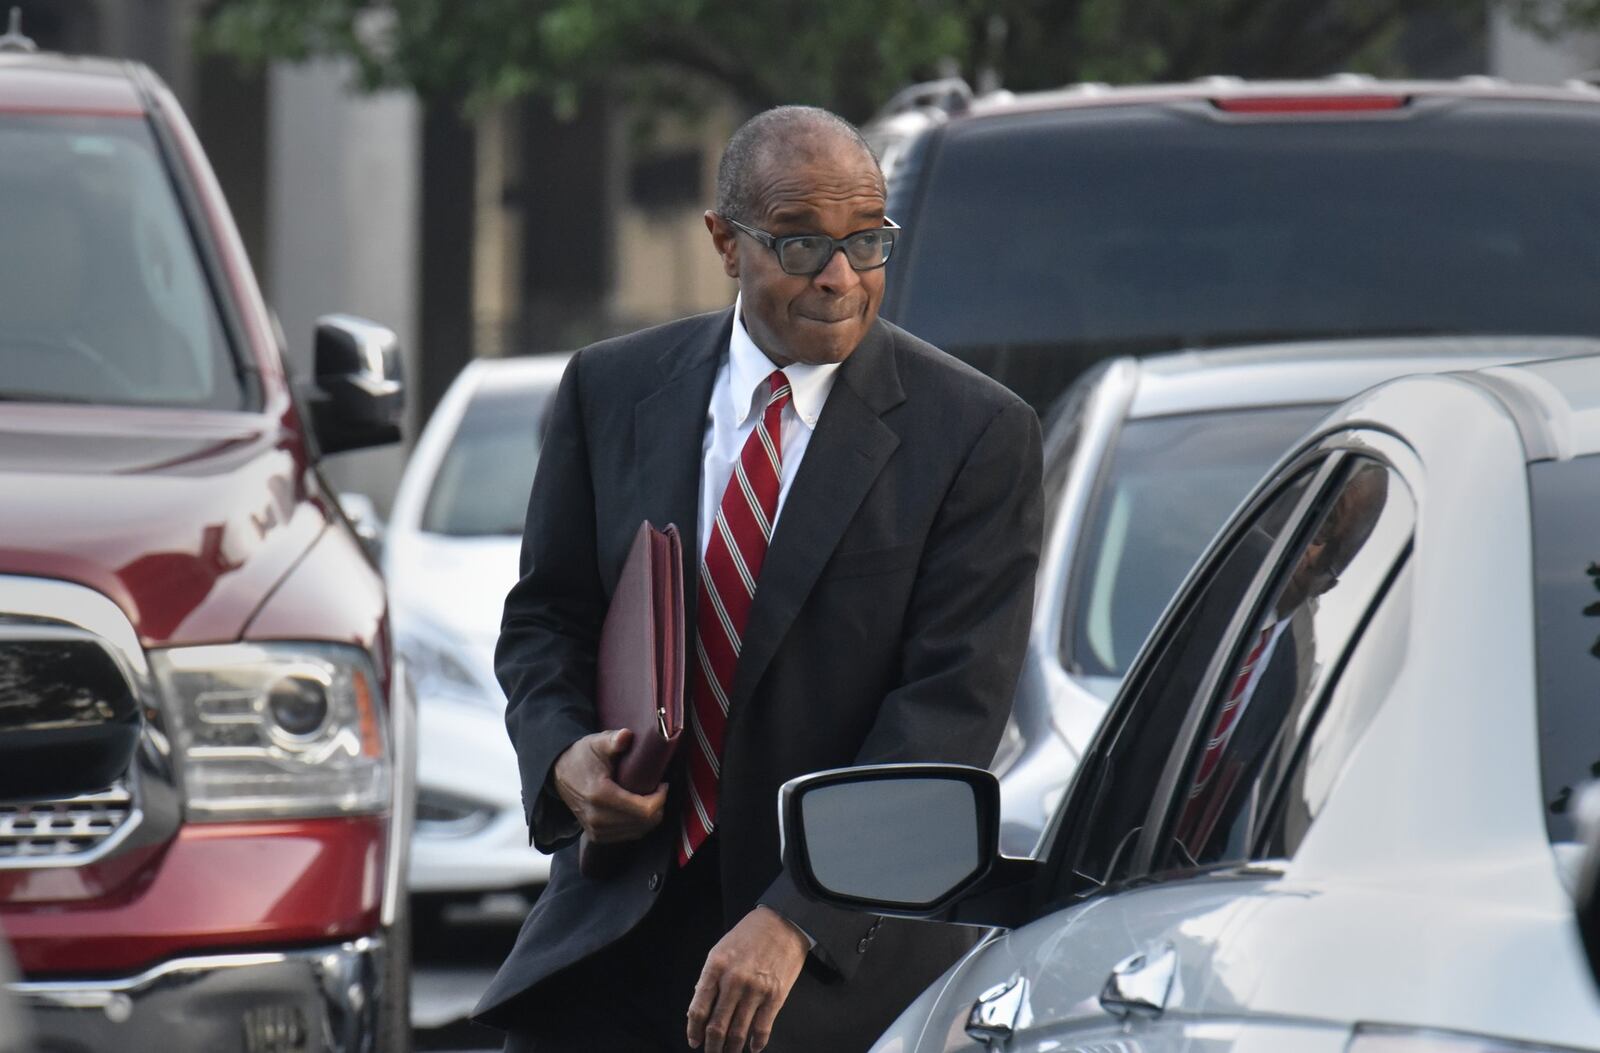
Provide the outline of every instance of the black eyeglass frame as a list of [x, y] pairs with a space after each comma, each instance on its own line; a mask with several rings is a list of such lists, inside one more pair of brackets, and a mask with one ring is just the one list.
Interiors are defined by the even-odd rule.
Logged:
[[[836, 252], [844, 251], [846, 260], [856, 272], [866, 272], [884, 267], [892, 255], [897, 236], [902, 228], [886, 215], [883, 226], [867, 228], [850, 233], [843, 238], [833, 238], [824, 234], [775, 235], [746, 225], [723, 214], [725, 221], [771, 250], [785, 273], [794, 276], [813, 277], [827, 268]], [[790, 271], [783, 263], [783, 248], [785, 244], [804, 239], [824, 239], [832, 243], [818, 268], [808, 271]], [[863, 267], [855, 265], [846, 246], [851, 240], [867, 234], [881, 234], [886, 232], [888, 236], [883, 259], [878, 263]]]

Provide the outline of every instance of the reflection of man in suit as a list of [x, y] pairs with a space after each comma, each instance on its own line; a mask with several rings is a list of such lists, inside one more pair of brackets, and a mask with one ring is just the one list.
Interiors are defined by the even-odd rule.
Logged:
[[[876, 317], [895, 229], [886, 222], [882, 173], [856, 130], [824, 111], [785, 107], [756, 117], [730, 139], [718, 175], [718, 207], [705, 218], [725, 271], [740, 282], [737, 307], [588, 347], [573, 358], [557, 395], [528, 510], [520, 580], [508, 597], [497, 656], [535, 844], [556, 852], [550, 882], [478, 1009], [480, 1018], [511, 1031], [510, 1050], [759, 1050], [860, 1051], [970, 943], [960, 930], [846, 913], [804, 901], [780, 865], [775, 792], [792, 776], [853, 763], [916, 761], [988, 763], [999, 739], [1025, 642], [1041, 528], [1040, 443], [1034, 412], [1007, 390]], [[690, 625], [683, 762], [654, 795], [628, 795], [609, 778], [628, 737], [596, 732], [592, 699], [597, 633], [631, 539], [643, 519], [684, 529]], [[579, 876], [574, 841], [585, 830], [598, 842], [632, 843], [620, 873], [600, 881]]]
[[[1174, 837], [1193, 861], [1200, 864], [1239, 857], [1248, 847], [1230, 842], [1245, 833], [1234, 820], [1241, 806], [1240, 794], [1249, 794], [1283, 727], [1284, 717], [1310, 689], [1315, 659], [1315, 615], [1317, 599], [1330, 591], [1370, 536], [1387, 501], [1388, 471], [1373, 461], [1361, 464], [1344, 486], [1301, 553], [1273, 605], [1256, 630], [1212, 724]], [[1226, 846], [1212, 843], [1219, 834], [1231, 840]]]

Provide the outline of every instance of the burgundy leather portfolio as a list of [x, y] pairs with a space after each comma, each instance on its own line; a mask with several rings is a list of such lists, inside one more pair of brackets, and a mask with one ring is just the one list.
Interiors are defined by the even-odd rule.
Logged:
[[[628, 752], [618, 759], [614, 778], [626, 791], [644, 794], [656, 791], [675, 753], [683, 727], [685, 628], [681, 540], [674, 524], [659, 530], [644, 521], [637, 532], [605, 615], [599, 644], [596, 692], [597, 717], [602, 730], [630, 729], [634, 735]], [[585, 834], [579, 848], [580, 871], [587, 877], [602, 877], [611, 871], [628, 845], [595, 845]]]

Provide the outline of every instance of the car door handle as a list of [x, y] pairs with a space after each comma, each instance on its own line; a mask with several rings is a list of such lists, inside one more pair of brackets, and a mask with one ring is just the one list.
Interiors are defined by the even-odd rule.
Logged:
[[1154, 1018], [1164, 1011], [1177, 972], [1178, 957], [1175, 947], [1169, 943], [1158, 948], [1132, 955], [1115, 966], [1099, 997], [1099, 1004], [1110, 1015], [1123, 1019], [1135, 1016]]
[[966, 1026], [966, 1034], [985, 1044], [986, 1048], [994, 1050], [1011, 1037], [1016, 1027], [1026, 990], [1026, 980], [1019, 975], [1008, 982], [997, 985], [982, 993], [973, 1004]]

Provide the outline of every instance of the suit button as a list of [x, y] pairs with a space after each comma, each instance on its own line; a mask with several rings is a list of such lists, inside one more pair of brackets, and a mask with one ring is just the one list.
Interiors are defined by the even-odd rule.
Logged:
[[864, 937], [858, 943], [856, 947], [858, 954], [864, 954], [867, 952], [869, 944], [869, 939]]
[[659, 890], [661, 886], [662, 880], [660, 873], [653, 873], [649, 876], [648, 883], [649, 890], [653, 892]]

